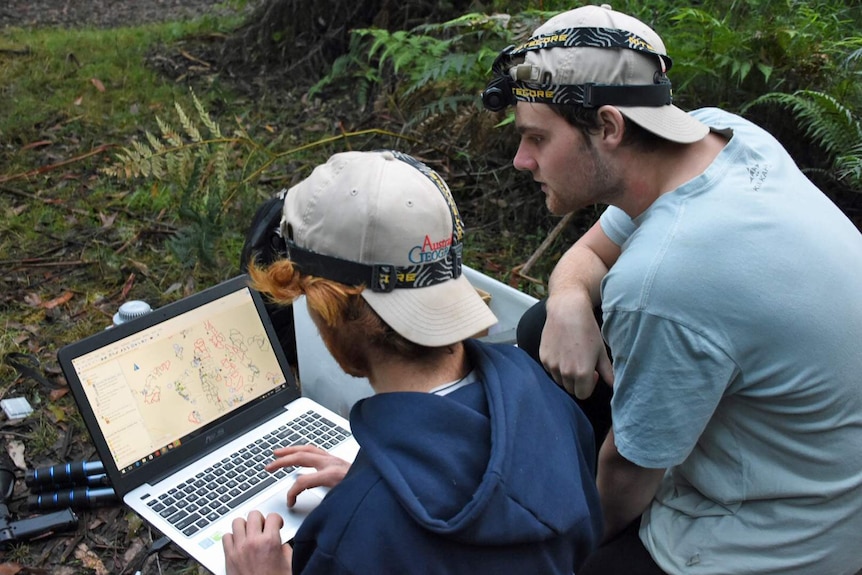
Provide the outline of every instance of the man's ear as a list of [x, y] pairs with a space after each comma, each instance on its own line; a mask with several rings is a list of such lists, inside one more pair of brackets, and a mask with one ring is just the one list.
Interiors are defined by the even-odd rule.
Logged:
[[623, 136], [625, 132], [625, 120], [623, 116], [617, 108], [608, 104], [599, 108], [598, 113], [601, 129], [600, 127], [601, 142], [608, 147], [615, 148], [621, 144]]

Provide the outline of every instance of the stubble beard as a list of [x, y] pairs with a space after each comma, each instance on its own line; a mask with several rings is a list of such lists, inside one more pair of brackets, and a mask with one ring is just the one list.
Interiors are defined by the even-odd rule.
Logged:
[[578, 152], [590, 159], [589, 168], [581, 176], [583, 185], [580, 194], [571, 194], [563, 196], [553, 190], [546, 194], [546, 207], [553, 215], [562, 216], [598, 204], [612, 204], [615, 198], [619, 197], [624, 192], [622, 178], [615, 175], [611, 167], [588, 140], [584, 140]]

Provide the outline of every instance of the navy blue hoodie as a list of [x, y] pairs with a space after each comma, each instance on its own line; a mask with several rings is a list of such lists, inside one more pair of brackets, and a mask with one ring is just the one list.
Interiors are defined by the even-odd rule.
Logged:
[[305, 520], [294, 540], [294, 574], [327, 574], [481, 573], [572, 574], [599, 540], [603, 529], [594, 477], [594, 444], [591, 426], [573, 400], [562, 391], [528, 355], [515, 347], [468, 340], [466, 349], [479, 381], [442, 396], [426, 393], [403, 392], [379, 394], [357, 402], [350, 414], [351, 427], [361, 449], [347, 476]]

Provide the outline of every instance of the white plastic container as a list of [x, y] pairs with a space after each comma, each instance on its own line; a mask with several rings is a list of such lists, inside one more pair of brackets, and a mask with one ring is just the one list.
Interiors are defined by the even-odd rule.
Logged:
[[151, 312], [152, 308], [147, 302], [139, 300], [131, 300], [123, 303], [113, 317], [113, 326], [117, 326], [121, 324], [132, 320]]
[[[329, 353], [309, 315], [304, 297], [293, 303], [299, 375], [302, 394], [347, 418], [351, 408], [357, 400], [374, 394], [366, 378], [355, 378], [344, 373]], [[499, 320], [481, 340], [515, 344], [517, 326], [522, 314], [539, 300], [468, 267], [463, 265], [463, 272], [474, 287], [489, 293], [491, 297], [490, 307]]]

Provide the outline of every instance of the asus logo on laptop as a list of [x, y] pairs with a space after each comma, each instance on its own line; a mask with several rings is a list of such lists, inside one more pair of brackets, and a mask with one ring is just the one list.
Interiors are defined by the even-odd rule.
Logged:
[[224, 428], [220, 428], [215, 431], [207, 435], [205, 439], [205, 444], [208, 445], [213, 442], [224, 434], [225, 432]]

